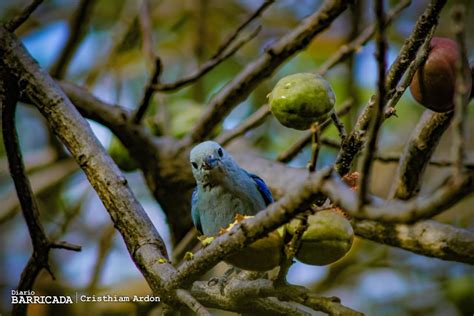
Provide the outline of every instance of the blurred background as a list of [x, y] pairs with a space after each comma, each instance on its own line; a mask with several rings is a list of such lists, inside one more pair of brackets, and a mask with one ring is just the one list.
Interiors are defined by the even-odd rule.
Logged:
[[[261, 1], [239, 0], [182, 0], [117, 1], [103, 0], [46, 0], [17, 32], [26, 47], [42, 67], [67, 80], [84, 86], [104, 101], [133, 109], [139, 104], [147, 81], [153, 70], [152, 51], [161, 57], [164, 67], [161, 82], [171, 82], [192, 72], [212, 55], [223, 40], [250, 14], [259, 6]], [[17, 109], [17, 126], [26, 165], [40, 205], [41, 219], [50, 235], [82, 246], [82, 252], [51, 251], [50, 262], [56, 277], [54, 282], [46, 272], [41, 274], [34, 287], [37, 293], [60, 295], [90, 294], [145, 295], [151, 292], [132, 261], [119, 234], [113, 230], [109, 216], [83, 174], [67, 156], [34, 107], [22, 104]], [[343, 259], [329, 266], [317, 267], [297, 263], [290, 269], [289, 282], [306, 286], [323, 295], [339, 296], [344, 304], [369, 315], [472, 315], [474, 311], [474, 268], [468, 265], [429, 258], [364, 240], [357, 239], [350, 253]], [[175, 93], [156, 93], [145, 121], [152, 130], [158, 126], [166, 133], [180, 138], [189, 130], [212, 96], [249, 63], [261, 55], [267, 45], [280, 38], [318, 8], [321, 0], [279, 0], [268, 9], [260, 20], [262, 32], [233, 56], [196, 83]], [[314, 40], [307, 49], [288, 61], [269, 79], [264, 82], [225, 119], [223, 129], [233, 128], [266, 102], [266, 96], [278, 79], [285, 75], [298, 72], [314, 72], [343, 44], [358, 34], [373, 21], [371, 1], [365, 0], [356, 8], [347, 11], [334, 22], [330, 29]], [[10, 177], [2, 143], [0, 152], [0, 315], [10, 313], [10, 291], [16, 288], [20, 275], [32, 251], [31, 242]], [[356, 105], [343, 120], [349, 130], [359, 110], [374, 92], [376, 73], [373, 42], [368, 42], [354, 57], [330, 70], [325, 76], [335, 90], [338, 106], [351, 96]], [[384, 123], [379, 149], [382, 153], [399, 154], [424, 110], [407, 91], [397, 107], [397, 116]], [[273, 159], [297, 140], [303, 133], [282, 126], [270, 116], [260, 127], [245, 135], [244, 140], [263, 156]], [[36, 305], [29, 308], [30, 315], [83, 315], [86, 311], [90, 315], [135, 315], [142, 307], [131, 304], [90, 304]], [[173, 251], [166, 220], [158, 204], [151, 195], [139, 171], [125, 172], [130, 186], [165, 240], [169, 251]], [[393, 61], [401, 45], [428, 3], [424, 0], [416, 0], [397, 17], [389, 31], [389, 64]], [[89, 2], [84, 36], [76, 40], [77, 49], [63, 72], [57, 70], [58, 59], [72, 31], [71, 20], [85, 2]], [[474, 199], [468, 198], [439, 216], [438, 220], [474, 231]], [[374, 194], [386, 197], [397, 164], [376, 163], [371, 186]], [[140, 11], [147, 2], [152, 30], [152, 47], [144, 47], [139, 20]], [[447, 169], [429, 167], [424, 179], [422, 191], [427, 192], [438, 186], [448, 173]], [[1, 0], [0, 17], [4, 22], [21, 11], [29, 2], [24, 0]], [[470, 60], [474, 59], [474, 8], [471, 4], [466, 18], [467, 42]], [[107, 128], [89, 121], [98, 138], [113, 153], [115, 140]], [[436, 36], [452, 37], [449, 2], [443, 11]], [[443, 137], [434, 158], [449, 158], [450, 136], [450, 130]], [[331, 164], [337, 153], [336, 149], [323, 147], [319, 162], [320, 166]], [[296, 167], [304, 167], [310, 156], [309, 147], [289, 163]], [[324, 132], [328, 138], [338, 140], [337, 131], [332, 127]], [[468, 155], [474, 156], [473, 138], [468, 142]], [[387, 5], [394, 6], [399, 1], [387, 1]], [[469, 127], [472, 135], [473, 125], [469, 119]]]

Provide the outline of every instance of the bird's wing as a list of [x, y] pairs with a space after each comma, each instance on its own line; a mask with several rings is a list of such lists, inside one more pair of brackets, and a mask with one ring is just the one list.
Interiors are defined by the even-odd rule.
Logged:
[[192, 194], [192, 208], [191, 210], [192, 220], [197, 230], [202, 234], [202, 229], [200, 217], [200, 213], [198, 208], [197, 207], [197, 198], [198, 200], [197, 193], [197, 189], [196, 187]]
[[256, 175], [248, 172], [246, 170], [246, 172], [252, 179], [255, 183], [257, 187], [258, 190], [262, 196], [267, 206], [272, 203], [273, 203], [273, 199], [272, 194], [270, 190], [266, 184], [263, 179]]

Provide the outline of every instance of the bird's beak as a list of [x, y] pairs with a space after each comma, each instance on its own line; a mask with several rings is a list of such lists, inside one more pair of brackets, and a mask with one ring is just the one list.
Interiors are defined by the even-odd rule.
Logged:
[[210, 170], [212, 169], [218, 164], [219, 160], [219, 159], [212, 155], [209, 156], [205, 158], [203, 163], [202, 168], [206, 170]]

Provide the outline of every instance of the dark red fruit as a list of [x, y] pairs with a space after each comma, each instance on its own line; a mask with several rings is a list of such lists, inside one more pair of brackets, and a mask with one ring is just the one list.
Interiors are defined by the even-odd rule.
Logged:
[[[438, 112], [446, 112], [454, 109], [453, 100], [455, 90], [456, 72], [456, 63], [461, 57], [460, 51], [456, 42], [447, 38], [437, 37], [433, 37], [430, 44], [430, 51], [427, 59], [425, 63], [415, 74], [410, 86], [410, 90], [413, 96], [419, 103], [432, 110]], [[468, 80], [467, 86], [471, 89], [471, 76], [467, 76]], [[468, 68], [464, 71], [471, 72]], [[461, 56], [466, 59], [467, 62], [466, 56]]]

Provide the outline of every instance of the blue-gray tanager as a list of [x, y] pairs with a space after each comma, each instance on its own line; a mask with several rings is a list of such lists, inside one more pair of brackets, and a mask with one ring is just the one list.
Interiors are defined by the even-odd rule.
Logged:
[[[239, 166], [227, 151], [214, 141], [206, 141], [195, 146], [190, 153], [190, 159], [193, 174], [196, 180], [197, 186], [192, 196], [192, 220], [198, 231], [207, 236], [216, 236], [222, 228], [226, 228], [235, 221], [236, 215], [252, 216], [273, 202], [272, 194], [263, 180], [259, 177], [246, 171]], [[268, 237], [258, 241], [227, 259], [227, 261], [238, 267], [249, 270], [268, 270], [278, 265], [280, 256], [280, 248], [283, 240], [273, 233]]]

